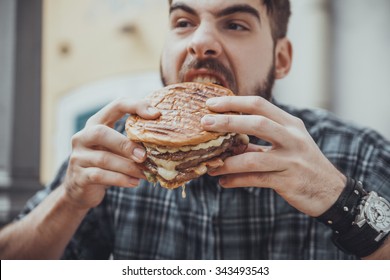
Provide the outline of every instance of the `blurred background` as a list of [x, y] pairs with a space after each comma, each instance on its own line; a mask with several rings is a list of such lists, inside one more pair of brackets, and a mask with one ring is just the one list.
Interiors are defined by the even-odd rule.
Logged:
[[[28, 197], [52, 179], [60, 165], [69, 156], [71, 135], [83, 127], [88, 117], [110, 101], [120, 96], [131, 96], [138, 98], [161, 86], [158, 71], [160, 53], [167, 29], [168, 0], [0, 0], [0, 224], [7, 222], [18, 213]], [[279, 101], [301, 107], [318, 107], [326, 109], [347, 120], [376, 130], [390, 139], [390, 95], [388, 83], [390, 76], [390, 0], [291, 0], [292, 12], [289, 33], [294, 49], [294, 59], [291, 73], [286, 79], [277, 82], [274, 93]]]

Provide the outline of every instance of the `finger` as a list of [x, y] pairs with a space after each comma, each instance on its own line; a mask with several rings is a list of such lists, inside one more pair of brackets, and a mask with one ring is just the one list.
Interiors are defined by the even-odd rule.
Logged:
[[268, 146], [258, 145], [250, 143], [249, 143], [245, 151], [248, 152], [267, 152], [271, 150], [272, 148], [272, 146]]
[[244, 153], [247, 149], [247, 145], [241, 144], [237, 146], [233, 146], [233, 154], [237, 155], [240, 154]]
[[139, 185], [140, 179], [136, 178], [120, 173], [102, 169], [95, 167], [89, 167], [84, 170], [82, 177], [83, 184], [88, 185], [99, 185], [108, 186], [129, 187], [134, 187]]
[[278, 156], [274, 153], [270, 152], [266, 153], [254, 152], [246, 152], [246, 153], [226, 158], [224, 162], [224, 165], [209, 172], [209, 174], [215, 176], [229, 174], [257, 172], [279, 172], [285, 170], [284, 161]]
[[237, 146], [233, 146], [233, 153], [236, 155], [241, 154], [245, 152], [267, 152], [271, 150], [272, 148], [272, 146], [263, 146], [250, 143], [246, 145], [242, 144], [241, 144]]
[[219, 183], [222, 187], [226, 188], [247, 187], [254, 187], [271, 188], [275, 189], [275, 188], [279, 183], [278, 176], [278, 172], [265, 172], [263, 173], [259, 172], [254, 173], [244, 173], [228, 175], [223, 176], [219, 179]]
[[99, 147], [100, 150], [108, 150], [121, 156], [126, 158], [130, 158], [137, 162], [143, 162], [146, 158], [146, 153], [145, 149], [141, 145], [129, 140], [128, 138], [115, 130], [104, 125], [97, 125], [95, 126], [87, 127], [81, 131], [75, 134], [72, 138], [72, 144], [73, 148], [81, 147], [85, 147], [94, 148]]
[[291, 119], [295, 118], [289, 114], [262, 97], [256, 96], [227, 96], [225, 97], [221, 97], [211, 98], [207, 100], [206, 104], [210, 110], [217, 112], [227, 112], [231, 111], [238, 112], [246, 114], [255, 115], [261, 115], [274, 121], [282, 125], [291, 123]]
[[246, 134], [255, 136], [273, 144], [281, 146], [284, 141], [289, 138], [286, 128], [274, 121], [265, 117], [257, 115], [241, 115], [215, 114], [213, 115], [206, 115], [201, 119], [201, 123], [204, 129], [207, 130], [221, 132], [232, 132]]
[[90, 126], [100, 124], [104, 124], [111, 127], [115, 124], [116, 121], [126, 114], [136, 114], [146, 119], [154, 119], [159, 117], [160, 113], [155, 107], [151, 106], [149, 102], [145, 100], [135, 101], [130, 98], [119, 98], [110, 103], [104, 107], [98, 112], [90, 118], [87, 122], [86, 126]]
[[97, 167], [101, 169], [107, 170], [124, 174], [125, 175], [137, 178], [147, 179], [144, 174], [133, 160], [128, 159], [112, 153], [106, 151], [92, 150], [85, 150], [80, 156], [79, 165], [86, 168], [91, 167]]

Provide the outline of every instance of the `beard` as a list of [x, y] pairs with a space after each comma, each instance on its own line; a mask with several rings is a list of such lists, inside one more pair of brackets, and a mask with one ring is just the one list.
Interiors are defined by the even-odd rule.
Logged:
[[[237, 84], [233, 74], [228, 68], [221, 64], [218, 60], [211, 58], [207, 59], [201, 60], [195, 60], [185, 65], [183, 65], [179, 72], [179, 82], [183, 82], [185, 74], [191, 69], [199, 69], [201, 68], [208, 69], [221, 75], [223, 75], [227, 82], [229, 89], [235, 93], [239, 92]], [[239, 94], [242, 95], [246, 95], [248, 96], [253, 95], [262, 97], [270, 102], [272, 98], [272, 91], [275, 81], [275, 64], [273, 60], [266, 77], [256, 85], [250, 92]], [[162, 64], [160, 60], [160, 75], [161, 81], [164, 86], [168, 86], [167, 80], [163, 71]]]

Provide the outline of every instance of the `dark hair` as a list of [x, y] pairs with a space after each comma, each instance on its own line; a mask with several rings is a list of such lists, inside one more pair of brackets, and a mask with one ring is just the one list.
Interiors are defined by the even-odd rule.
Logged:
[[[270, 19], [271, 26], [272, 36], [275, 41], [286, 36], [288, 27], [289, 18], [291, 14], [290, 5], [290, 0], [261, 0], [266, 7], [268, 15]], [[169, 0], [169, 4], [170, 6], [173, 0]]]
[[265, 5], [270, 19], [271, 25], [272, 36], [275, 41], [286, 36], [288, 27], [289, 18], [291, 14], [290, 4], [290, 0], [262, 0], [264, 5]]

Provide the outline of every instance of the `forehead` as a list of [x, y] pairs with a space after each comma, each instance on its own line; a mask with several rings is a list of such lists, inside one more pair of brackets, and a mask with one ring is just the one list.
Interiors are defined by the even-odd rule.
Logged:
[[215, 12], [226, 8], [230, 6], [241, 5], [247, 5], [259, 11], [259, 14], [262, 14], [262, 16], [266, 16], [265, 10], [265, 6], [263, 5], [261, 0], [227, 0], [229, 1], [223, 0], [173, 0], [169, 2], [171, 2], [171, 6], [180, 5], [182, 4], [190, 7], [198, 13], [205, 12]]

